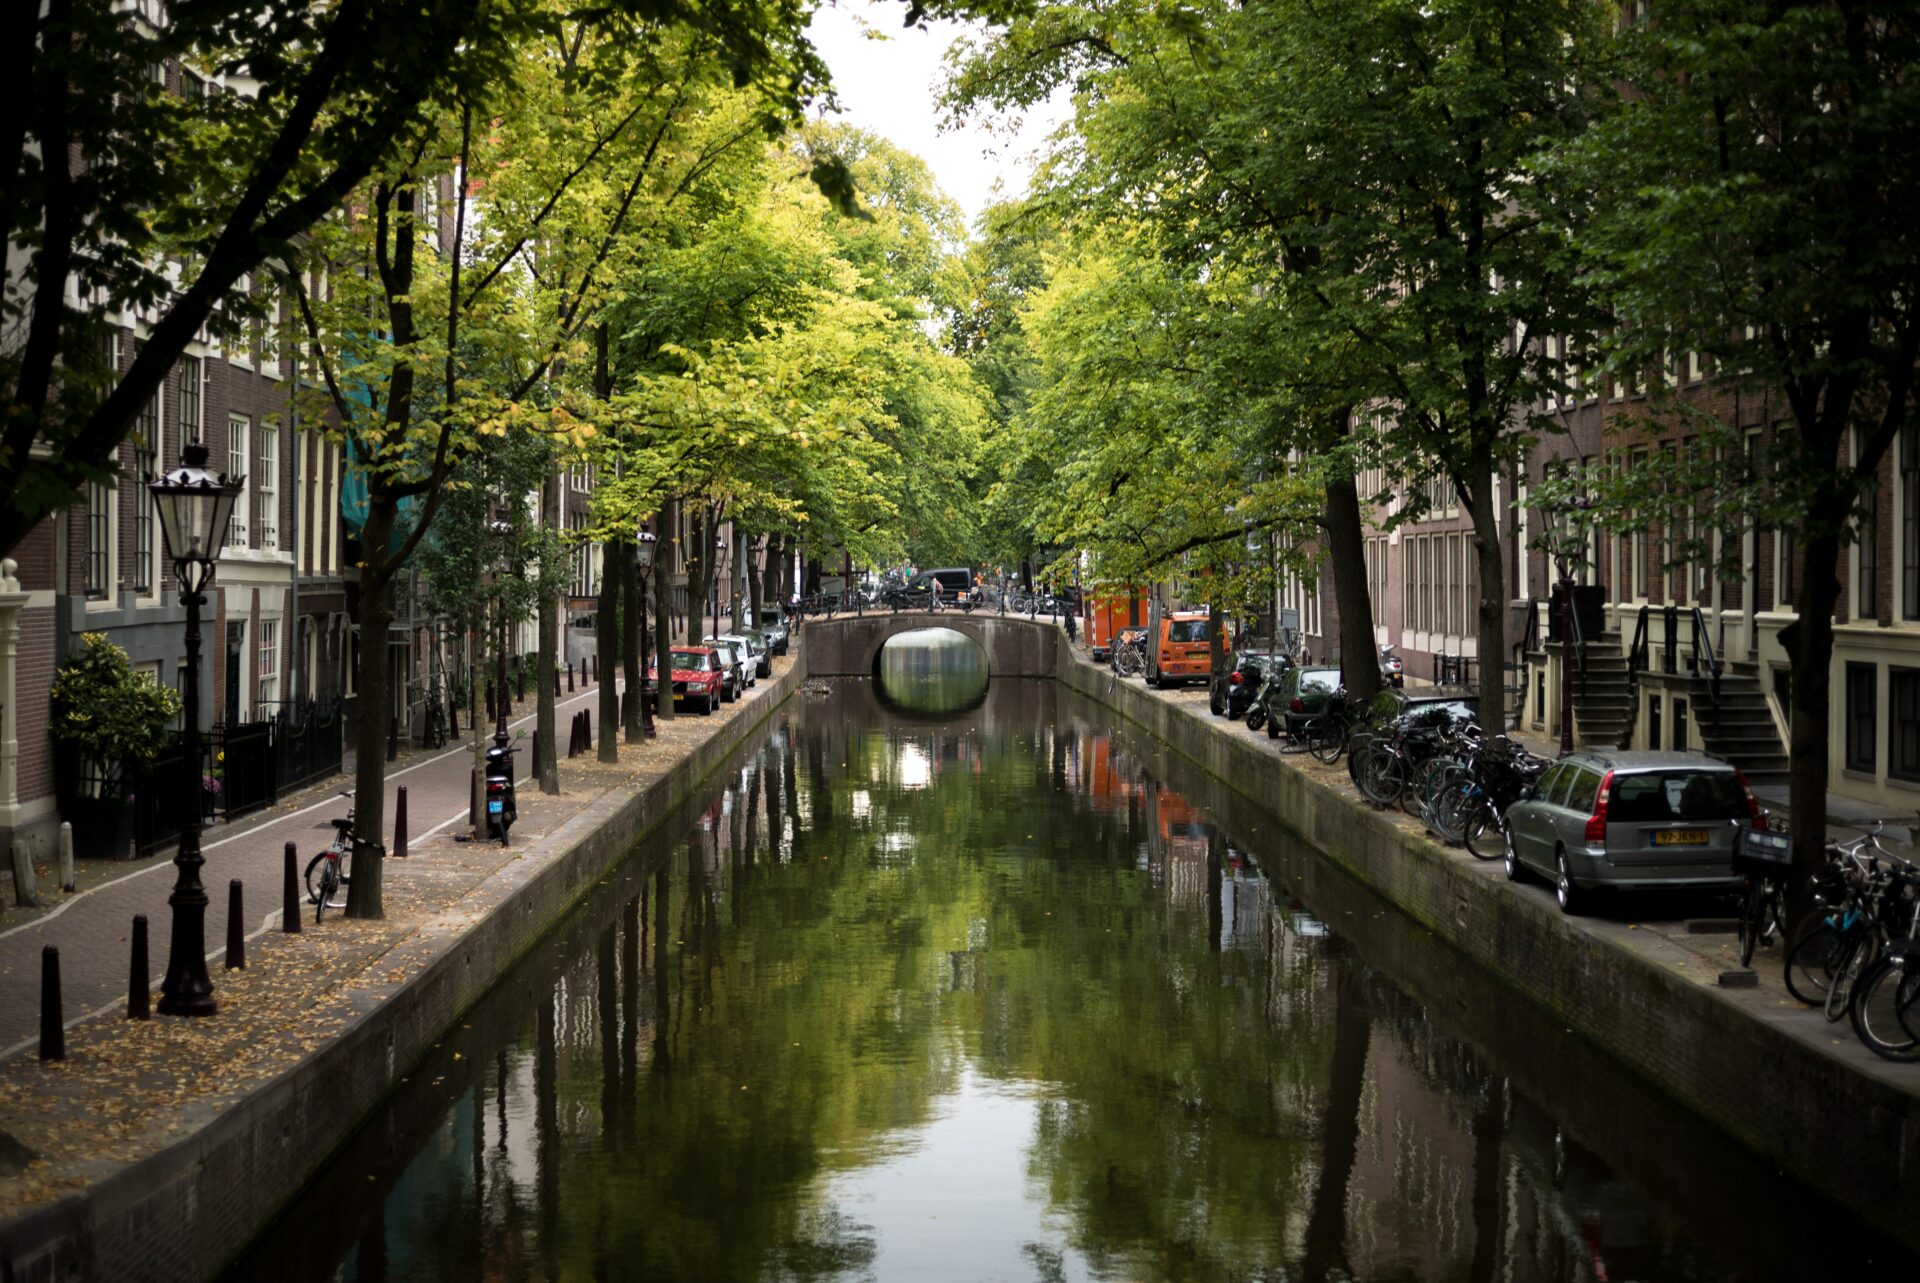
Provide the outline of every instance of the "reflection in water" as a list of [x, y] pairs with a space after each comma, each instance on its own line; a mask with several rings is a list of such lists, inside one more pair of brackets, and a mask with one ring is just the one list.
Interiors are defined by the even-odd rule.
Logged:
[[901, 712], [928, 715], [948, 715], [968, 710], [980, 702], [987, 689], [989, 675], [985, 653], [976, 641], [953, 629], [938, 627], [905, 631], [884, 642], [879, 658], [879, 685], [888, 703]]
[[[1533, 1280], [1869, 1277], [1891, 1267], [1871, 1238], [1729, 1149], [1448, 961], [1434, 940], [1279, 840], [1270, 818], [1164, 785], [1172, 770], [1047, 683], [997, 682], [976, 709], [938, 725], [901, 722], [859, 685], [801, 711], [735, 765], [705, 811], [625, 864], [446, 1040], [235, 1273], [237, 1277], [640, 1279], [1388, 1279]], [[1444, 1025], [1369, 958], [1388, 958], [1416, 986], [1443, 976], [1451, 1014], [1476, 1027], [1474, 1043]], [[1580, 1141], [1657, 1154], [1636, 1183]]]

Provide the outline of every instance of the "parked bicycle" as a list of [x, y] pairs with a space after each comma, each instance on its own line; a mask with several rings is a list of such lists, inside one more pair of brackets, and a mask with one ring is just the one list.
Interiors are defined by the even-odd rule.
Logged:
[[1784, 938], [1786, 911], [1784, 889], [1792, 870], [1792, 845], [1790, 835], [1778, 828], [1760, 829], [1743, 829], [1736, 837], [1734, 851], [1734, 870], [1745, 875], [1748, 884], [1739, 919], [1739, 959], [1743, 967], [1749, 966], [1756, 948], [1770, 945], [1776, 937]]
[[[350, 805], [347, 817], [334, 819], [330, 822], [335, 831], [334, 839], [308, 862], [304, 874], [304, 881], [309, 901], [315, 905], [315, 923], [319, 924], [326, 908], [344, 908], [342, 904], [335, 903], [333, 896], [350, 882], [350, 865], [354, 836], [354, 810]], [[342, 791], [339, 795], [351, 802], [352, 793]]]
[[1856, 979], [1880, 957], [1889, 941], [1904, 939], [1911, 926], [1897, 919], [1890, 921], [1883, 914], [1896, 869], [1914, 867], [1894, 860], [1879, 840], [1879, 824], [1850, 843], [1827, 843], [1827, 864], [1815, 883], [1815, 900], [1824, 910], [1802, 928], [1785, 959], [1785, 983], [1790, 993], [1804, 1004], [1821, 1008], [1829, 1021], [1838, 1021], [1849, 1012]]
[[1130, 629], [1120, 634], [1113, 647], [1113, 667], [1120, 676], [1139, 676], [1146, 672], [1148, 660], [1147, 633], [1143, 630]]

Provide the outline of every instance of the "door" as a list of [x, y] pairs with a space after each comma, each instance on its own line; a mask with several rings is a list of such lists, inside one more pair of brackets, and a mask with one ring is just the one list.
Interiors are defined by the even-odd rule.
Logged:
[[242, 701], [243, 687], [242, 682], [245, 624], [239, 621], [230, 621], [227, 625], [226, 636], [224, 718], [229, 724], [245, 721]]

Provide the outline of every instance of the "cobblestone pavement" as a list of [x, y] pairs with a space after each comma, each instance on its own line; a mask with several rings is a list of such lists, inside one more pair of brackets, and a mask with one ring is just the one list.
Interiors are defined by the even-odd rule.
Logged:
[[[155, 987], [164, 973], [170, 936], [168, 897], [176, 879], [170, 858], [111, 866], [118, 875], [102, 880], [96, 865], [74, 895], [61, 895], [55, 878], [42, 878], [40, 891], [50, 910], [0, 932], [0, 1061], [36, 1045], [39, 1025], [39, 982], [43, 945], [60, 948], [64, 1016], [69, 1027], [95, 1013], [125, 1007], [133, 916], [144, 913], [149, 921], [149, 958]], [[331, 818], [344, 816], [350, 804], [337, 793], [352, 786], [348, 774], [235, 824], [208, 829], [203, 836], [203, 881], [210, 897], [205, 931], [217, 995], [221, 982], [230, 880], [243, 880], [246, 929], [250, 937], [278, 928], [282, 898], [283, 846], [295, 843], [301, 866], [331, 838]], [[397, 788], [407, 787], [410, 859], [389, 861], [388, 882], [435, 875], [434, 857], [458, 850], [451, 838], [466, 827], [472, 742], [444, 750], [410, 755], [388, 771], [385, 811], [389, 828], [380, 838], [391, 848]], [[550, 808], [528, 804], [539, 796], [524, 777], [519, 786], [520, 820], [514, 831], [516, 847], [551, 827], [539, 819]], [[569, 720], [580, 709], [592, 710], [598, 732], [598, 685], [561, 696], [555, 710], [559, 737], [565, 745]], [[529, 732], [517, 759], [524, 770], [534, 719], [534, 700], [518, 704], [511, 727]], [[563, 785], [570, 765], [562, 758]]]

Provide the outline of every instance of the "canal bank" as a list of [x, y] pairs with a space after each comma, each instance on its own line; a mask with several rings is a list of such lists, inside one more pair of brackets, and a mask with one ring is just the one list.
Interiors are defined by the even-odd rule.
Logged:
[[1280, 757], [1265, 739], [1208, 715], [1204, 701], [1189, 703], [1155, 693], [1062, 647], [1055, 678], [1139, 727], [1236, 794], [1259, 807], [1414, 922], [1537, 1006], [1550, 1021], [1586, 1045], [1590, 1066], [1569, 1057], [1567, 1071], [1603, 1072], [1620, 1063], [1763, 1158], [1854, 1209], [1908, 1244], [1920, 1243], [1912, 1212], [1920, 1203], [1920, 1069], [1871, 1060], [1844, 1028], [1821, 1025], [1771, 986], [1758, 990], [1724, 990], [1700, 956], [1629, 923], [1565, 918], [1547, 895], [1505, 882], [1498, 863], [1480, 863], [1398, 826], [1392, 818]]
[[[229, 972], [220, 986], [230, 1005], [209, 1022], [157, 1021], [138, 1027], [110, 1016], [70, 1031], [67, 1062], [40, 1066], [29, 1052], [0, 1067], [8, 1089], [0, 1114], [11, 1137], [0, 1153], [0, 1278], [194, 1279], [214, 1275], [263, 1229], [404, 1076], [519, 959], [647, 833], [682, 822], [686, 804], [731, 757], [765, 731], [770, 716], [804, 680], [804, 660], [796, 656], [721, 719], [676, 719], [659, 743], [640, 750], [642, 765], [615, 780], [604, 768], [569, 768], [583, 796], [545, 835], [491, 859], [487, 851], [416, 853], [405, 869], [426, 885], [411, 916], [379, 925], [329, 921], [298, 936], [260, 938], [245, 972]], [[214, 1042], [251, 1021], [263, 1029], [246, 1070]], [[101, 1144], [86, 1146], [56, 1125], [61, 1117], [89, 1119]], [[275, 1010], [315, 1013], [309, 1022], [269, 1022]], [[143, 1092], [161, 1069], [174, 1085]], [[141, 1098], [103, 1092], [103, 1084], [121, 1085]], [[124, 939], [100, 947], [125, 955]], [[535, 793], [522, 802], [523, 813], [541, 802]]]

